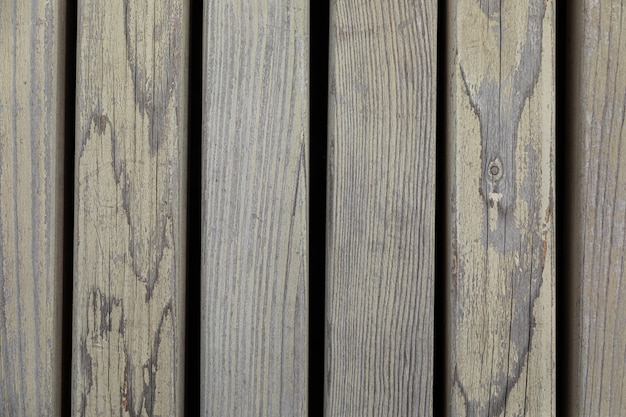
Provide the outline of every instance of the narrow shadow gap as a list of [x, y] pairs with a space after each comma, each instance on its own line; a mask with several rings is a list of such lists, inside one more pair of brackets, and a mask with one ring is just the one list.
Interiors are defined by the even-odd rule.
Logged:
[[187, 239], [185, 315], [185, 377], [184, 402], [185, 416], [199, 416], [201, 399], [201, 345], [201, 246], [202, 160], [202, 113], [203, 83], [202, 79], [203, 69], [203, 0], [190, 0], [189, 60], [188, 65], [189, 70], [188, 111], [188, 134], [187, 201]]
[[448, 345], [446, 340], [447, 328], [450, 324], [447, 315], [447, 294], [450, 276], [447, 264], [449, 245], [447, 241], [448, 237], [448, 230], [449, 212], [447, 191], [448, 171], [447, 144], [446, 132], [447, 128], [447, 104], [448, 77], [447, 0], [438, 1], [437, 35], [437, 45], [436, 124], [436, 168], [435, 201], [435, 250], [434, 319], [433, 392], [433, 416], [438, 417], [446, 415], [446, 405], [447, 389], [446, 385]]
[[571, 313], [574, 290], [572, 267], [572, 243], [576, 238], [574, 230], [575, 210], [572, 206], [572, 200], [575, 176], [575, 148], [572, 125], [576, 119], [574, 99], [576, 67], [574, 61], [575, 35], [572, 23], [573, 9], [568, 0], [557, 0], [555, 22], [555, 122], [555, 235], [556, 257], [555, 298], [556, 338], [555, 342], [556, 380], [556, 415], [564, 417], [572, 414], [571, 393], [575, 371], [572, 367], [572, 351], [575, 347], [571, 340], [575, 317]]
[[309, 416], [323, 416], [325, 392], [324, 386], [325, 326], [325, 284], [326, 270], [327, 176], [328, 80], [329, 48], [329, 26], [330, 0], [316, 0], [310, 2], [310, 38], [309, 131], [310, 146], [309, 193], [309, 322], [309, 365], [308, 402]]
[[73, 251], [74, 227], [74, 156], [75, 152], [76, 74], [77, 30], [77, 0], [66, 0], [65, 21], [65, 43], [64, 122], [63, 187], [63, 227], [62, 284], [63, 288], [62, 292], [61, 359], [61, 416], [71, 416], [72, 343], [73, 303], [73, 266], [74, 262]]

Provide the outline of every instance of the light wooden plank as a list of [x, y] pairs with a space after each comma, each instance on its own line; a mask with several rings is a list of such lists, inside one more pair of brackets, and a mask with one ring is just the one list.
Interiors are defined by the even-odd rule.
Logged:
[[450, 181], [451, 209], [450, 264], [452, 277], [450, 307], [451, 333], [449, 401], [451, 416], [549, 416], [555, 414], [554, 226], [554, 0], [515, 0], [491, 1], [461, 0], [450, 4], [450, 97], [448, 135], [450, 142]]
[[184, 313], [187, 131], [188, 0], [147, 1], [83, 0], [78, 3], [77, 100], [76, 141], [73, 344], [72, 391], [72, 416], [183, 416]]
[[326, 399], [325, 416], [432, 416], [433, 341], [435, 161], [437, 2], [432, 0], [379, 0], [364, 2], [337, 0], [331, 2], [328, 174], [329, 178], [327, 248]]
[[576, 98], [573, 108], [575, 112], [569, 120], [575, 127], [577, 168], [571, 178], [577, 181], [573, 196], [576, 200], [573, 234], [577, 245], [572, 261], [575, 265], [575, 309], [574, 336], [577, 340], [571, 345], [576, 359], [571, 375], [577, 386], [574, 396], [570, 397], [573, 402], [572, 416], [623, 416], [626, 409], [626, 332], [624, 326], [626, 319], [626, 307], [623, 301], [626, 294], [626, 247], [625, 243], [626, 207], [626, 0], [597, 1], [584, 0], [574, 12], [577, 35], [575, 46], [577, 73]]
[[25, 1], [14, 0], [0, 2], [0, 173], [0, 414], [8, 416], [60, 416], [61, 358], [62, 247], [63, 197], [62, 177], [63, 171], [64, 127], [65, 2]]
[[307, 416], [308, 265], [307, 254], [308, 139], [309, 4], [307, 0], [219, 0], [204, 3], [204, 48], [202, 262], [201, 416]]

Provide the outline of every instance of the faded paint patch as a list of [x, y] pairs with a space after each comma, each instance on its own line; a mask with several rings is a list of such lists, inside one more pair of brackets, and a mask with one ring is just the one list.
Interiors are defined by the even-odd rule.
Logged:
[[453, 303], [454, 325], [453, 342], [454, 350], [453, 382], [456, 394], [454, 415], [476, 416], [521, 415], [528, 411], [524, 402], [518, 402], [533, 381], [527, 374], [539, 372], [534, 369], [537, 353], [531, 358], [531, 350], [543, 345], [541, 341], [533, 341], [537, 319], [535, 307], [544, 284], [544, 265], [551, 249], [544, 213], [551, 208], [552, 200], [545, 204], [545, 183], [553, 181], [551, 170], [553, 137], [542, 138], [542, 121], [537, 108], [553, 101], [553, 95], [535, 89], [541, 77], [550, 72], [552, 61], [544, 62], [543, 47], [553, 48], [551, 35], [544, 43], [544, 23], [552, 18], [543, 0], [532, 0], [523, 4], [510, 0], [497, 3], [466, 0], [456, 4], [457, 44], [456, 88], [459, 94], [453, 114], [457, 124], [457, 173], [454, 195], [461, 201], [453, 205], [455, 214], [455, 238], [458, 242], [457, 261]]

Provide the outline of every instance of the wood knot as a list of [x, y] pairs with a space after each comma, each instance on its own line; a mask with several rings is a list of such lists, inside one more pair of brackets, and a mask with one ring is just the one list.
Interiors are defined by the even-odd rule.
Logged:
[[489, 164], [488, 169], [488, 173], [491, 180], [496, 181], [502, 178], [503, 172], [502, 166], [501, 162], [499, 158], [497, 158]]

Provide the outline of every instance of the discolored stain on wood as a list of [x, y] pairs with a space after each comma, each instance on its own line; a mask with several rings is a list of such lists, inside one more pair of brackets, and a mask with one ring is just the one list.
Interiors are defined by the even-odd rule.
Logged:
[[452, 320], [450, 395], [452, 416], [554, 415], [554, 323], [553, 319], [554, 257], [553, 221], [548, 214], [552, 211], [554, 187], [554, 95], [553, 60], [554, 2], [534, 0], [524, 2], [463, 0], [451, 7], [451, 100], [448, 131], [451, 145], [452, 242], [456, 242], [451, 258], [452, 274], [451, 316]]
[[99, 120], [97, 115], [94, 115], [94, 121], [98, 127], [98, 134], [103, 135], [107, 126], [107, 124], [111, 125], [110, 121], [106, 115], [102, 114], [101, 116], [100, 114]]
[[185, 259], [187, 100], [187, 47], [188, 1], [170, 0], [162, 2], [144, 2], [86, 0], [78, 5], [77, 125], [75, 203], [75, 258], [73, 327], [75, 346], [82, 351], [73, 355], [73, 392], [72, 411], [74, 415], [177, 416], [183, 413], [183, 340]]
[[122, 387], [122, 404], [123, 410], [127, 412], [129, 411], [128, 400], [128, 371], [126, 367], [125, 366], [124, 373], [124, 379]]
[[[185, 47], [187, 26], [180, 27], [176, 30], [170, 30], [181, 22], [188, 25], [181, 14], [185, 11], [180, 7], [180, 1], [170, 0], [163, 1], [157, 9], [147, 2], [124, 0], [124, 29], [127, 63], [133, 82], [135, 103], [139, 112], [147, 117], [150, 134], [148, 138], [151, 153], [155, 154], [165, 138], [168, 113], [174, 112], [175, 124], [187, 123], [185, 119], [181, 119], [177, 108], [170, 109], [171, 99], [177, 100], [172, 94], [181, 88], [182, 72], [187, 71], [181, 65], [187, 52]], [[151, 48], [142, 48], [142, 42], [149, 38], [155, 47]], [[146, 25], [145, 19], [152, 15], [153, 17], [151, 24]]]

